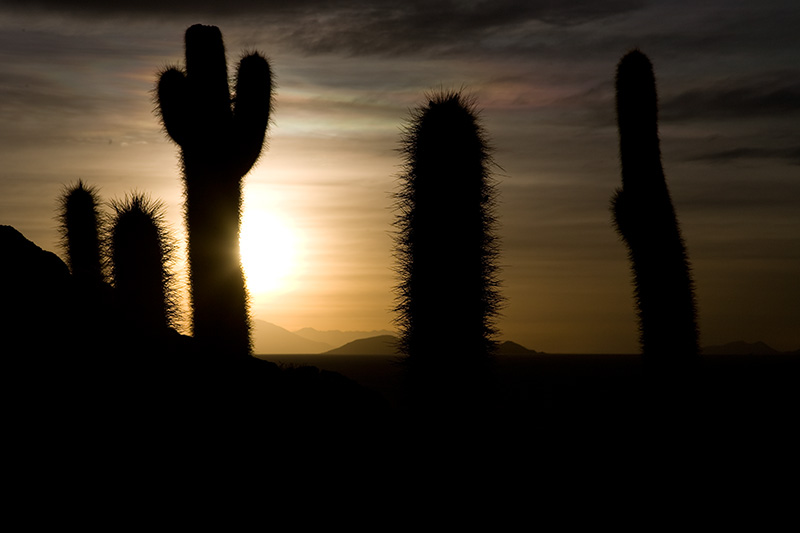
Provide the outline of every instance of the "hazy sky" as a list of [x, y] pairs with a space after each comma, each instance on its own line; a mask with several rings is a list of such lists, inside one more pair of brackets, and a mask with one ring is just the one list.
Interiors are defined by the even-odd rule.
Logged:
[[[463, 88], [476, 98], [497, 162], [503, 291], [508, 300], [500, 325], [504, 336], [534, 349], [555, 352], [636, 352], [637, 338], [627, 255], [610, 224], [609, 199], [620, 182], [613, 91], [615, 63], [629, 49], [639, 46], [654, 62], [660, 99], [663, 164], [695, 274], [702, 344], [762, 340], [783, 351], [800, 348], [800, 28], [800, 4], [795, 0], [771, 1], [452, 1], [291, 1], [154, 1], [0, 1], [0, 223], [13, 225], [40, 246], [59, 253], [55, 216], [56, 199], [63, 186], [81, 179], [97, 186], [107, 201], [137, 189], [163, 200], [178, 241], [185, 246], [177, 147], [162, 134], [151, 95], [159, 69], [183, 61], [183, 32], [192, 23], [218, 24], [226, 40], [230, 71], [244, 50], [258, 49], [269, 57], [278, 82], [268, 150], [245, 182], [245, 218], [278, 220], [293, 243], [291, 272], [278, 289], [253, 294], [253, 315], [290, 329], [390, 329], [393, 317], [392, 198], [400, 168], [399, 135], [409, 109], [424, 102], [426, 90]], [[256, 231], [266, 242], [270, 232]]]

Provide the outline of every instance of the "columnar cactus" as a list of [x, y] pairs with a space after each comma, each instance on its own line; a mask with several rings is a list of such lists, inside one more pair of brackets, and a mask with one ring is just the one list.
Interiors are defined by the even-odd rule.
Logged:
[[156, 333], [164, 330], [171, 325], [176, 307], [173, 296], [171, 273], [168, 266], [172, 259], [173, 245], [165, 225], [162, 204], [151, 200], [143, 194], [133, 194], [120, 201], [112, 202], [113, 213], [109, 241], [109, 252], [112, 276], [118, 303], [127, 323], [146, 333]]
[[270, 115], [272, 87], [270, 67], [266, 59], [256, 52], [246, 56], [239, 63], [234, 96], [230, 94], [222, 34], [217, 27], [194, 25], [185, 32], [186, 71], [175, 68], [168, 69], [161, 74], [157, 89], [158, 106], [166, 132], [181, 148], [186, 200], [185, 213], [189, 236], [188, 249], [190, 272], [194, 336], [212, 349], [246, 357], [251, 353], [246, 292], [239, 254], [239, 235], [242, 181], [260, 156]]
[[490, 171], [491, 162], [484, 132], [476, 116], [474, 103], [456, 92], [431, 95], [428, 104], [414, 111], [402, 141], [405, 167], [397, 197], [398, 220], [396, 241], [400, 282], [397, 288], [397, 322], [401, 330], [401, 347], [411, 365], [455, 367], [487, 361], [495, 347], [494, 322], [501, 300], [498, 288], [496, 259], [498, 251], [498, 242], [494, 233], [494, 189]]
[[86, 285], [97, 285], [103, 281], [103, 273], [101, 259], [101, 244], [100, 239], [102, 218], [99, 209], [99, 198], [96, 188], [84, 185], [80, 179], [77, 184], [66, 188], [60, 199], [60, 226], [62, 241], [67, 257], [67, 262], [74, 277], [79, 283]]
[[648, 57], [637, 49], [623, 57], [618, 66], [616, 77], [616, 95], [622, 177], [622, 186], [611, 199], [615, 228], [628, 247], [634, 280], [634, 294], [638, 312], [641, 350], [646, 361], [684, 360], [698, 354], [698, 332], [696, 322], [696, 307], [689, 263], [662, 167], [657, 124], [657, 96], [653, 69]]

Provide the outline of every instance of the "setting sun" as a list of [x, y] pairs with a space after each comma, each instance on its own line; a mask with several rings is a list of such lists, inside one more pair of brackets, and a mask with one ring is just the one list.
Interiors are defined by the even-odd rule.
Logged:
[[298, 254], [297, 237], [295, 232], [287, 223], [274, 213], [256, 209], [251, 209], [244, 212], [240, 234], [240, 242], [242, 265], [246, 277], [248, 290], [251, 296], [259, 294], [281, 291], [289, 289], [297, 264]]

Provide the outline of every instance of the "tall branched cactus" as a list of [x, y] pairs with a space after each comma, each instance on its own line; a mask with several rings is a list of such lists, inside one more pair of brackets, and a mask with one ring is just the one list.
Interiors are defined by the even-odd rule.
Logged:
[[401, 330], [401, 347], [411, 365], [455, 367], [486, 361], [495, 347], [494, 324], [501, 300], [498, 288], [496, 259], [498, 251], [498, 242], [494, 233], [494, 188], [490, 172], [491, 162], [485, 134], [476, 116], [474, 103], [455, 91], [430, 96], [428, 104], [414, 111], [403, 138], [405, 169], [397, 199], [397, 248], [399, 274], [397, 320]]
[[247, 55], [239, 63], [233, 99], [230, 93], [224, 47], [221, 33], [217, 27], [194, 25], [185, 32], [186, 71], [171, 67], [160, 75], [157, 91], [158, 105], [166, 132], [181, 148], [186, 200], [185, 213], [189, 236], [188, 250], [190, 270], [194, 336], [213, 349], [244, 356], [250, 355], [248, 300], [240, 261], [239, 240], [242, 180], [260, 156], [271, 111], [272, 77], [268, 61], [257, 53]]
[[658, 106], [655, 79], [651, 62], [643, 52], [634, 50], [623, 57], [618, 66], [616, 77], [616, 95], [622, 177], [622, 186], [612, 198], [612, 209], [616, 229], [628, 247], [634, 278], [634, 294], [638, 312], [641, 350], [645, 359], [650, 361], [683, 360], [698, 354], [698, 336], [694, 292], [689, 263], [662, 167], [657, 122]]
[[99, 208], [100, 201], [96, 188], [85, 185], [80, 179], [76, 185], [67, 187], [60, 199], [60, 226], [62, 241], [67, 257], [67, 262], [74, 277], [79, 283], [90, 286], [100, 284], [103, 280], [103, 274], [101, 258], [101, 242], [100, 238], [102, 218]]
[[146, 333], [158, 333], [171, 325], [176, 309], [172, 287], [172, 276], [169, 268], [174, 248], [164, 221], [163, 205], [141, 194], [133, 194], [120, 201], [112, 202], [113, 214], [109, 243], [109, 252], [113, 282], [118, 302], [127, 323]]

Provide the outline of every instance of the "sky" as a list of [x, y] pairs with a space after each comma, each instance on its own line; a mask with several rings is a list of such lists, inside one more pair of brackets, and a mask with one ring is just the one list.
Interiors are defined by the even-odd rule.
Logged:
[[[800, 5], [795, 0], [767, 1], [481, 1], [276, 1], [0, 1], [0, 224], [11, 224], [38, 245], [61, 255], [55, 210], [62, 189], [80, 179], [97, 187], [106, 202], [136, 190], [161, 200], [182, 254], [185, 250], [179, 151], [161, 129], [152, 94], [159, 70], [183, 63], [183, 32], [196, 23], [218, 25], [224, 35], [230, 75], [242, 54], [257, 49], [269, 58], [277, 83], [266, 151], [244, 184], [245, 270], [264, 260], [279, 281], [251, 279], [251, 315], [291, 330], [303, 328], [354, 330], [392, 329], [395, 283], [392, 231], [393, 201], [403, 161], [398, 151], [403, 124], [430, 91], [460, 89], [474, 98], [494, 152], [502, 291], [506, 301], [499, 322], [502, 338], [551, 353], [635, 353], [638, 344], [627, 250], [612, 228], [609, 201], [620, 181], [613, 84], [617, 61], [636, 46], [652, 59], [658, 83], [662, 161], [693, 269], [702, 345], [761, 340], [780, 350], [800, 349], [800, 38]], [[186, 300], [185, 260], [176, 264]], [[187, 312], [180, 326], [188, 332]]]

